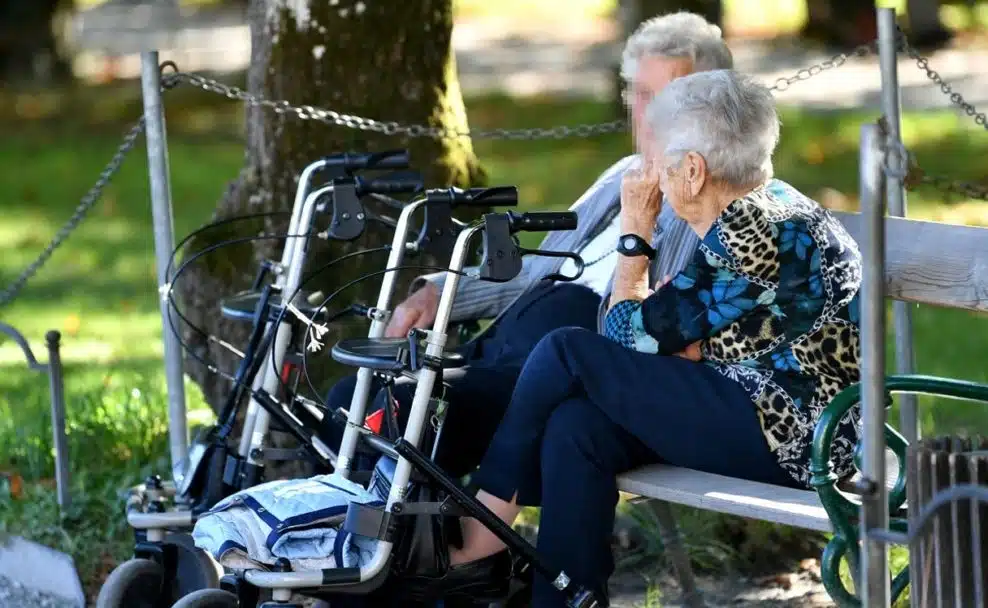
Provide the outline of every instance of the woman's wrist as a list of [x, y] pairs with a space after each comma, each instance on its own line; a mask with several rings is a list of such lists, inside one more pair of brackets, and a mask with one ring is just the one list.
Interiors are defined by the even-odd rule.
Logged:
[[622, 234], [635, 234], [649, 241], [653, 232], [657, 220], [657, 216], [649, 218], [636, 215], [622, 214], [620, 222], [621, 230]]

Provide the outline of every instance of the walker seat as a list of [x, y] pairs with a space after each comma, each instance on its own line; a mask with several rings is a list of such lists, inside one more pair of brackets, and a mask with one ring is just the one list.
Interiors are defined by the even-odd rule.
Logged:
[[[253, 321], [262, 294], [261, 290], [248, 290], [236, 294], [230, 297], [222, 299], [220, 306], [222, 315], [229, 319], [243, 321]], [[318, 310], [318, 306], [310, 304], [307, 299], [308, 293], [300, 292], [300, 296], [296, 300], [295, 306], [302, 314], [316, 322], [325, 322], [328, 317], [328, 312], [325, 308]], [[283, 309], [282, 298], [281, 294], [271, 294], [268, 299], [268, 322], [275, 322], [281, 314]], [[285, 319], [290, 319], [291, 315], [286, 315]]]
[[[353, 338], [339, 341], [332, 349], [331, 355], [334, 360], [347, 366], [367, 368], [388, 373], [397, 374], [407, 371], [415, 371], [427, 361], [424, 344], [416, 339], [402, 338]], [[458, 353], [446, 352], [438, 363], [443, 369], [462, 367], [466, 362], [464, 357]]]

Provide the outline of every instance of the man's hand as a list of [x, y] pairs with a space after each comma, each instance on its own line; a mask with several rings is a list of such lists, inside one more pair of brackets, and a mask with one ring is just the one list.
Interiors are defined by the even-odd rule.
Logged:
[[439, 293], [437, 288], [434, 284], [427, 282], [396, 307], [385, 330], [385, 337], [398, 338], [406, 337], [412, 328], [421, 329], [431, 327], [435, 320], [439, 302]]
[[[682, 351], [675, 353], [675, 355], [695, 362], [698, 362], [702, 360], [701, 346], [702, 339], [689, 345]], [[666, 284], [671, 280], [671, 276], [667, 275], [656, 285], [655, 290], [657, 290]]]

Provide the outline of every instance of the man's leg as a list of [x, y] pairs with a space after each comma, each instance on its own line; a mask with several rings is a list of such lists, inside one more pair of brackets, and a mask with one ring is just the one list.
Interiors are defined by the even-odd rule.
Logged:
[[[489, 365], [476, 364], [454, 369], [444, 370], [445, 400], [449, 405], [436, 457], [436, 462], [454, 477], [461, 477], [473, 471], [478, 465], [500, 421], [520, 372], [520, 364], [501, 364]], [[397, 403], [399, 428], [403, 430], [417, 385], [413, 380], [402, 378], [395, 382], [391, 392]], [[327, 404], [332, 408], [349, 406], [355, 383], [355, 377], [346, 377], [336, 384], [327, 398]], [[338, 447], [343, 435], [343, 425], [336, 421], [323, 424], [321, 435], [331, 448]], [[367, 410], [368, 415], [385, 407], [388, 392], [378, 380], [372, 388], [373, 399]]]

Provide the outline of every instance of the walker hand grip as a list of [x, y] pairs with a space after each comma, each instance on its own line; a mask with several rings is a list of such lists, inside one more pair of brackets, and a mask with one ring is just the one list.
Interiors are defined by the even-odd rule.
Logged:
[[507, 212], [509, 224], [512, 233], [519, 232], [539, 232], [576, 230], [578, 223], [578, 217], [576, 213], [571, 211], [563, 212], [529, 212], [523, 213]]
[[516, 206], [518, 202], [518, 192], [516, 186], [502, 186], [500, 187], [461, 189], [452, 187], [441, 189], [431, 189], [426, 192], [427, 203], [447, 203], [453, 206], [466, 205], [472, 205], [484, 207], [493, 206]]
[[357, 193], [361, 196], [368, 194], [390, 194], [413, 193], [420, 191], [424, 187], [424, 183], [421, 175], [414, 175], [407, 172], [399, 175], [391, 176], [384, 176], [372, 179], [356, 178]]
[[328, 156], [324, 159], [327, 166], [340, 167], [347, 171], [352, 171], [364, 169], [406, 169], [410, 167], [410, 161], [409, 152], [404, 149], [400, 149], [373, 153], [341, 153]]

